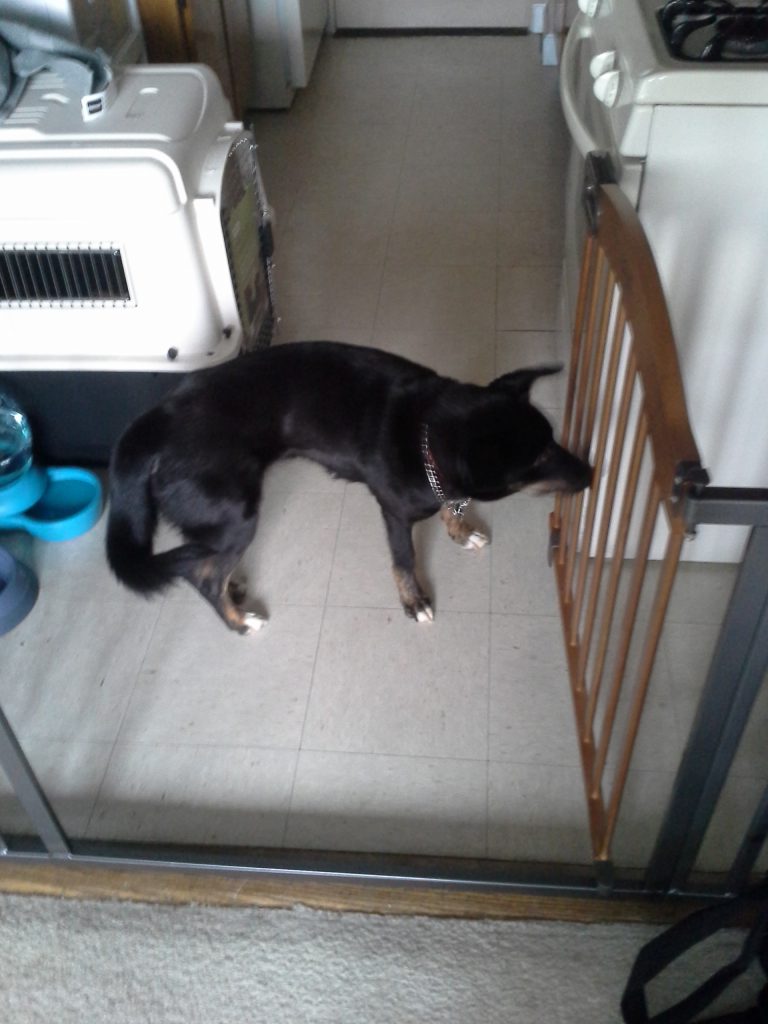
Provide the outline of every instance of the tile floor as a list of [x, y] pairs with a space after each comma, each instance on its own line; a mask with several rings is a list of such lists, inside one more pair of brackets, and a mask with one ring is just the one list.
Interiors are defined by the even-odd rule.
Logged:
[[[269, 627], [252, 639], [230, 635], [196, 596], [181, 587], [153, 603], [123, 592], [105, 570], [102, 523], [87, 536], [61, 545], [40, 545], [18, 535], [3, 539], [36, 567], [43, 589], [27, 621], [0, 641], [0, 700], [67, 830], [74, 836], [419, 853], [588, 863], [590, 851], [554, 586], [546, 560], [548, 500], [519, 497], [472, 512], [492, 534], [492, 546], [476, 554], [456, 549], [435, 520], [416, 528], [422, 576], [435, 596], [436, 623], [418, 627], [399, 612], [379, 511], [364, 488], [335, 481], [310, 463], [295, 461], [272, 469], [248, 569], [271, 616]], [[279, 344], [302, 338], [333, 338], [398, 351], [448, 374], [481, 383], [516, 366], [567, 357], [558, 311], [566, 132], [559, 112], [556, 69], [540, 67], [536, 39], [521, 37], [326, 39], [311, 85], [288, 112], [256, 115], [254, 124], [268, 195], [277, 213], [277, 277], [282, 322]], [[690, 566], [680, 575], [615, 845], [619, 865], [642, 865], [669, 790], [733, 573]], [[766, 750], [756, 730], [747, 737], [733, 778], [730, 808], [743, 826], [766, 772]], [[711, 832], [702, 864], [718, 865], [737, 835], [730, 817]], [[563, 405], [563, 379], [541, 381], [534, 398], [557, 421]], [[0, 778], [0, 832], [25, 829], [23, 816]]]

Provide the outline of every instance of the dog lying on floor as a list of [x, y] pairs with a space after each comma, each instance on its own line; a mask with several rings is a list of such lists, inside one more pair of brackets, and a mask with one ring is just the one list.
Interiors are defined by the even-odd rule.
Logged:
[[[299, 455], [318, 462], [337, 477], [366, 484], [380, 505], [390, 545], [395, 581], [405, 613], [420, 622], [433, 619], [432, 608], [414, 574], [413, 524], [439, 511], [452, 539], [467, 548], [482, 548], [488, 539], [465, 523], [464, 510], [470, 499], [495, 500], [523, 490], [539, 492], [577, 492], [590, 484], [591, 466], [556, 443], [549, 422], [529, 401], [530, 386], [541, 376], [559, 372], [560, 366], [541, 366], [507, 373], [484, 387], [456, 382], [407, 360], [379, 350], [329, 342], [304, 342], [264, 349], [190, 376], [159, 405], [138, 418], [117, 442], [110, 464], [107, 558], [114, 573], [129, 588], [149, 596], [181, 577], [193, 585], [231, 629], [245, 634], [263, 626], [265, 619], [245, 607], [245, 587], [231, 577], [255, 533], [264, 471], [275, 459]], [[180, 531], [186, 542], [168, 551], [153, 554], [153, 538], [159, 514]]]

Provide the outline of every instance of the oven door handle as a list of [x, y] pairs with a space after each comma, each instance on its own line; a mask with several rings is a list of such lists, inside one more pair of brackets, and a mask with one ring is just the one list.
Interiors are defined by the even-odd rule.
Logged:
[[567, 34], [561, 56], [561, 65], [559, 81], [562, 110], [573, 141], [583, 158], [590, 152], [601, 148], [581, 118], [577, 110], [576, 95], [576, 70], [575, 63], [580, 42], [591, 35], [587, 19], [583, 16], [576, 16]]

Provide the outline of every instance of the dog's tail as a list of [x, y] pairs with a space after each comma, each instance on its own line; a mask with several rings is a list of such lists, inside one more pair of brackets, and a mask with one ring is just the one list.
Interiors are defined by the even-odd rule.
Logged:
[[163, 408], [157, 408], [140, 417], [121, 437], [112, 454], [109, 477], [109, 505], [106, 546], [108, 562], [116, 577], [130, 589], [147, 596], [162, 591], [178, 577], [187, 575], [192, 564], [206, 554], [198, 545], [186, 544], [162, 553], [153, 553], [152, 544], [157, 522], [158, 511], [152, 489], [151, 475], [169, 423]]

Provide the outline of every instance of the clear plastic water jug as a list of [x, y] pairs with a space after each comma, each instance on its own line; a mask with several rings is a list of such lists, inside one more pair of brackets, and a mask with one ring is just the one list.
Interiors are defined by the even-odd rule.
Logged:
[[26, 416], [13, 397], [5, 391], [0, 390], [0, 488], [14, 481], [27, 471], [32, 462], [32, 433]]

